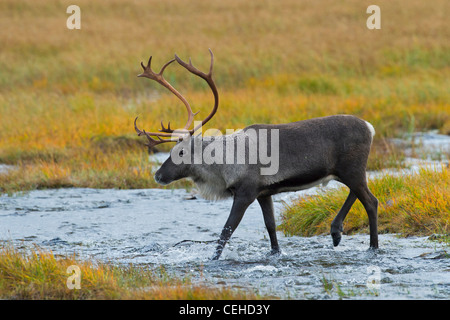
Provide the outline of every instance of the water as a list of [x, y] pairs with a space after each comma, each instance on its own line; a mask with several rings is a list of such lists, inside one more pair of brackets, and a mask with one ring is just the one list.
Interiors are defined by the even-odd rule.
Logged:
[[8, 171], [14, 167], [15, 166], [10, 165], [0, 164], [0, 174], [8, 172]]
[[[81, 258], [124, 264], [132, 263], [156, 267], [163, 265], [169, 273], [182, 277], [189, 276], [193, 281], [215, 286], [225, 286], [247, 289], [282, 298], [305, 299], [450, 299], [450, 259], [445, 245], [424, 237], [401, 238], [391, 234], [379, 236], [379, 251], [369, 251], [369, 235], [343, 236], [340, 245], [334, 249], [330, 235], [307, 237], [286, 237], [277, 232], [282, 255], [269, 256], [270, 244], [260, 208], [256, 202], [250, 206], [218, 261], [211, 261], [220, 232], [228, 216], [232, 203], [231, 199], [217, 202], [196, 199], [184, 190], [106, 190], [73, 188], [54, 190], [39, 190], [12, 196], [0, 195], [0, 241], [11, 242], [18, 247], [39, 246], [62, 255], [75, 253]], [[420, 142], [407, 156], [419, 155], [425, 162], [408, 157], [409, 169], [401, 174], [417, 171], [420, 166], [435, 167], [450, 150], [450, 138], [433, 133], [417, 134], [414, 140]], [[279, 215], [284, 203], [299, 195], [311, 195], [317, 193], [317, 187], [302, 192], [281, 194], [274, 197], [275, 212]], [[149, 159], [154, 162], [164, 162], [168, 154], [155, 154]], [[0, 174], [10, 170], [12, 166], [0, 165]], [[326, 188], [340, 187], [339, 182], [331, 181]], [[375, 172], [368, 175], [373, 178], [380, 174]]]
[[450, 154], [450, 136], [439, 134], [437, 129], [427, 132], [415, 132], [406, 136], [405, 138], [391, 139], [394, 144], [402, 149], [407, 157], [411, 157], [432, 160], [440, 160], [448, 162], [448, 157]]
[[[11, 242], [18, 246], [38, 245], [57, 254], [76, 254], [83, 258], [124, 264], [133, 263], [155, 267], [163, 265], [170, 274], [191, 277], [193, 282], [200, 282], [215, 285], [250, 289], [261, 293], [283, 298], [308, 299], [346, 298], [365, 299], [448, 299], [450, 295], [450, 260], [447, 256], [443, 245], [426, 237], [399, 238], [394, 235], [380, 235], [380, 249], [376, 252], [369, 250], [369, 235], [343, 236], [340, 246], [333, 248], [330, 236], [300, 237], [286, 237], [278, 233], [282, 254], [278, 256], [269, 256], [270, 245], [260, 209], [257, 202], [250, 206], [219, 261], [210, 261], [215, 248], [215, 243], [179, 242], [183, 240], [208, 241], [217, 239], [231, 207], [231, 200], [212, 202], [200, 199], [189, 200], [190, 194], [183, 190], [113, 190], [79, 189], [68, 189], [32, 191], [26, 194], [0, 197], [0, 239]], [[277, 214], [283, 206], [282, 201], [289, 198], [290, 194], [276, 196], [275, 207]], [[367, 280], [375, 279], [375, 288], [368, 289]], [[326, 287], [326, 283], [332, 284], [332, 288]]]

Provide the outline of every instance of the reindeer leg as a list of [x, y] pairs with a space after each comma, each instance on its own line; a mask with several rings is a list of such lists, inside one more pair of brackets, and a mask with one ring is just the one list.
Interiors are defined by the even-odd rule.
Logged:
[[244, 197], [235, 195], [234, 200], [230, 214], [224, 226], [214, 254], [211, 260], [218, 260], [222, 252], [225, 245], [239, 224], [245, 212], [248, 207], [254, 200], [254, 198]]
[[[344, 177], [340, 176], [342, 182], [348, 186], [351, 191], [349, 196], [346, 201], [346, 203], [353, 199], [355, 195], [363, 205], [367, 213], [369, 221], [370, 235], [370, 248], [378, 248], [377, 216], [378, 202], [377, 198], [371, 193], [367, 185], [365, 170], [360, 172], [356, 172], [354, 175], [348, 174]], [[351, 199], [349, 199], [352, 193], [354, 194]], [[341, 214], [339, 212], [338, 216]]]
[[340, 243], [341, 238], [341, 234], [343, 231], [343, 222], [346, 216], [357, 198], [355, 194], [350, 190], [350, 192], [347, 198], [336, 217], [334, 219], [331, 224], [331, 228], [330, 232], [333, 240], [333, 245], [336, 246]]
[[265, 224], [268, 231], [271, 244], [271, 254], [275, 254], [280, 253], [280, 251], [277, 239], [276, 232], [276, 227], [274, 215], [273, 201], [271, 195], [266, 197], [261, 197], [257, 198], [262, 210]]
[[378, 199], [372, 194], [368, 188], [365, 182], [359, 189], [354, 191], [359, 199], [362, 203], [368, 215], [369, 220], [370, 236], [370, 249], [377, 249], [378, 247], [377, 215], [378, 203]]

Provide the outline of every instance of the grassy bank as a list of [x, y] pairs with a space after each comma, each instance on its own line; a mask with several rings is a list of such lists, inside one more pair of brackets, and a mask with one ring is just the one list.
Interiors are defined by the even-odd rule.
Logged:
[[[387, 174], [379, 178], [369, 180], [369, 188], [379, 201], [378, 214], [378, 223], [379, 233], [398, 233], [404, 236], [416, 235], [445, 234], [450, 234], [450, 200], [448, 196], [448, 191], [450, 187], [450, 172], [447, 167], [441, 170], [421, 169], [418, 173], [405, 175], [393, 176]], [[308, 236], [328, 233], [331, 223], [348, 195], [348, 187], [343, 187], [338, 189], [320, 190], [318, 195], [304, 198], [299, 198], [290, 205], [287, 205], [282, 213], [282, 222], [279, 228], [287, 235], [293, 235]], [[367, 215], [361, 203], [357, 200], [351, 209], [344, 223], [344, 234], [350, 234], [358, 232], [368, 232], [368, 220]]]
[[[120, 267], [105, 263], [84, 262], [73, 257], [56, 257], [50, 252], [39, 250], [20, 251], [10, 246], [0, 248], [0, 299], [159, 299], [253, 299], [260, 298], [253, 293], [242, 290], [238, 291], [230, 288], [216, 288], [206, 285], [190, 283], [189, 279], [179, 279], [169, 275], [163, 269], [153, 270], [146, 267], [140, 267], [131, 265]], [[75, 279], [74, 275], [80, 275], [79, 282]], [[71, 266], [79, 269], [67, 269]], [[79, 290], [74, 286], [79, 283]]]
[[[154, 82], [135, 77], [141, 71], [138, 63], [152, 54], [155, 71], [176, 53], [185, 60], [191, 56], [195, 65], [202, 69], [207, 68], [209, 61], [208, 47], [215, 53], [215, 77], [221, 96], [219, 111], [208, 127], [237, 129], [256, 122], [280, 123], [339, 113], [355, 114], [372, 123], [377, 132], [374, 150], [369, 161], [370, 169], [397, 165], [402, 153], [388, 146], [385, 139], [414, 130], [438, 129], [443, 133], [450, 132], [450, 68], [449, 31], [444, 13], [450, 11], [448, 0], [436, 0], [432, 6], [422, 1], [379, 1], [383, 18], [381, 30], [367, 30], [366, 4], [353, 0], [343, 2], [323, 1], [316, 3], [287, 0], [244, 3], [240, 1], [210, 2], [151, 1], [146, 4], [119, 0], [103, 4], [82, 0], [76, 3], [81, 8], [82, 30], [67, 30], [66, 25], [68, 1], [7, 1], [0, 3], [0, 42], [2, 46], [0, 66], [0, 163], [15, 164], [18, 169], [0, 176], [0, 192], [71, 186], [80, 187], [131, 188], [154, 187], [147, 158], [147, 150], [136, 137], [133, 128], [133, 119], [138, 116], [144, 129], [157, 129], [162, 119], [171, 121], [173, 128], [185, 123], [184, 109], [179, 101]], [[175, 64], [166, 69], [166, 76], [188, 99], [200, 118], [209, 112], [213, 97], [203, 83]]]

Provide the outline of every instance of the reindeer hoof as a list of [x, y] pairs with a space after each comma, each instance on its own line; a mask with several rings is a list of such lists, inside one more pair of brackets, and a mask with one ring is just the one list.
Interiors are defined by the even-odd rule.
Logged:
[[269, 252], [269, 256], [277, 256], [281, 255], [281, 250], [278, 248], [274, 249], [271, 249], [270, 254]]
[[333, 241], [333, 243], [334, 247], [338, 246], [341, 240], [341, 232], [332, 232], [331, 234]]
[[337, 226], [332, 224], [331, 227], [330, 233], [332, 237], [334, 247], [338, 246], [341, 240], [342, 235], [341, 237], [343, 231], [342, 224]]

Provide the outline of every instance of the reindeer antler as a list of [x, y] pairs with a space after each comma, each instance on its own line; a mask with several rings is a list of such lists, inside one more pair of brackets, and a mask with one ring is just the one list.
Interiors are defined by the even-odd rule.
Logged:
[[[141, 65], [144, 71], [143, 73], [138, 75], [138, 77], [145, 77], [155, 81], [164, 86], [181, 100], [186, 107], [188, 115], [188, 119], [183, 129], [175, 131], [170, 128], [170, 121], [168, 122], [167, 129], [164, 125], [162, 120], [161, 123], [161, 129], [157, 132], [148, 132], [138, 129], [136, 122], [137, 118], [134, 120], [135, 129], [139, 136], [145, 135], [149, 141], [148, 147], [152, 147], [159, 144], [169, 142], [177, 142], [183, 135], [187, 133], [191, 135], [213, 117], [218, 108], [218, 92], [212, 77], [212, 73], [214, 57], [212, 51], [209, 49], [211, 56], [211, 60], [210, 69], [207, 75], [193, 66], [190, 59], [188, 65], [175, 54], [175, 58], [167, 62], [161, 69], [159, 73], [155, 73], [151, 68], [151, 64], [152, 56], [150, 56], [146, 67], [141, 61]], [[197, 113], [193, 113], [189, 104], [183, 96], [164, 79], [163, 73], [167, 66], [176, 61], [190, 72], [204, 79], [208, 84], [214, 94], [215, 102], [213, 109], [209, 115], [197, 126], [190, 130], [189, 129]], [[171, 139], [163, 139], [160, 137], [171, 137]], [[157, 137], [158, 140], [153, 139], [152, 136]]]
[[176, 61], [185, 68], [192, 73], [200, 77], [205, 80], [208, 84], [213, 93], [215, 101], [214, 106], [210, 114], [198, 125], [193, 129], [189, 131], [191, 135], [210, 120], [214, 116], [217, 111], [219, 102], [219, 97], [217, 89], [212, 76], [214, 60], [214, 56], [210, 48], [209, 50], [211, 57], [210, 69], [207, 75], [193, 66], [190, 57], [189, 60], [189, 65], [183, 61], [176, 55], [175, 56]]

